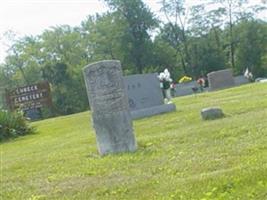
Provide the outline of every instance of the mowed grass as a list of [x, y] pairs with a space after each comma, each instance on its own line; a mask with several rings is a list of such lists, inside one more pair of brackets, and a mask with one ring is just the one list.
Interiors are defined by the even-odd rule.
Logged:
[[[97, 152], [95, 134], [91, 124], [90, 113], [86, 112], [73, 115], [55, 118], [33, 123], [39, 133], [19, 138], [1, 144], [1, 200], [20, 199], [32, 200], [41, 199], [83, 199], [189, 199], [202, 200], [217, 199], [226, 200], [267, 199], [267, 84], [251, 84], [243, 86], [220, 91], [176, 98], [174, 100], [178, 111], [134, 121], [134, 129], [138, 144], [138, 152], [113, 155], [100, 157]], [[201, 108], [217, 105], [222, 108], [226, 114], [226, 118], [210, 121], [202, 121], [200, 117]]]

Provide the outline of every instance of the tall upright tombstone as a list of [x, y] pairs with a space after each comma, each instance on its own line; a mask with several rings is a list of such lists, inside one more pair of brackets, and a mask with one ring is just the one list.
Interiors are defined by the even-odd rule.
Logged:
[[98, 149], [100, 154], [103, 155], [111, 153], [115, 153], [131, 151], [135, 151], [137, 147], [133, 130], [129, 107], [127, 92], [123, 80], [121, 65], [119, 61], [111, 60], [102, 61], [88, 65], [84, 69], [84, 76], [86, 84], [88, 97], [91, 109], [93, 124], [96, 134]]

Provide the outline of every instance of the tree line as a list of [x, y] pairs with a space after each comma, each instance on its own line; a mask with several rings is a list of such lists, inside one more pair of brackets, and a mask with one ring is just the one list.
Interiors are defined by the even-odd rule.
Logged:
[[[123, 69], [125, 75], [141, 73], [159, 72], [168, 67], [174, 81], [185, 75], [190, 76], [195, 79], [212, 71], [228, 68], [232, 68], [235, 75], [243, 74], [247, 68], [257, 77], [267, 76], [267, 22], [257, 17], [259, 13], [264, 12], [266, 2], [253, 6], [246, 0], [206, 0], [196, 5], [188, 7], [184, 0], [161, 0], [161, 13], [164, 17], [164, 21], [159, 19], [142, 0], [103, 0], [109, 8], [108, 12], [89, 16], [76, 27], [72, 27], [68, 25], [63, 25], [44, 30], [42, 34], [35, 36], [26, 36], [14, 41], [4, 62], [0, 66], [0, 95], [4, 88], [10, 88], [38, 82], [42, 80], [47, 80], [51, 83], [52, 95], [54, 104], [53, 113], [58, 115], [75, 113], [88, 109], [88, 104], [82, 72], [82, 68], [90, 63], [101, 60], [115, 59], [121, 61]], [[5, 105], [1, 102], [0, 107]]]

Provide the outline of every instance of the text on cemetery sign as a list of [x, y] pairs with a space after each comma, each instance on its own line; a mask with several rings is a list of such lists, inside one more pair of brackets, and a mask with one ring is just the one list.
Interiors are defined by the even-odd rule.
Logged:
[[13, 110], [17, 108], [20, 108], [24, 110], [38, 108], [42, 108], [40, 107], [46, 106], [50, 107], [52, 104], [51, 96], [50, 91], [50, 87], [48, 82], [41, 82], [39, 83], [25, 86], [16, 88], [17, 89], [10, 90], [6, 90], [6, 101], [10, 109]]

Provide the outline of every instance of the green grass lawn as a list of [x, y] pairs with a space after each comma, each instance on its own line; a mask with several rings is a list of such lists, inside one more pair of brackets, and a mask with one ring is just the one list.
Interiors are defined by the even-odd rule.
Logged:
[[[37, 130], [37, 134], [25, 136], [1, 144], [1, 186], [0, 200], [72, 199], [112, 199], [190, 199], [202, 200], [217, 199], [226, 200], [230, 199], [237, 200], [256, 199], [263, 200], [267, 199], [267, 84], [251, 84], [243, 86], [215, 92], [199, 94], [195, 96], [188, 96], [173, 99], [178, 109], [174, 112], [134, 121], [134, 129], [138, 144], [138, 152], [113, 155], [102, 157], [98, 155], [94, 130], [91, 126], [90, 112], [86, 112], [73, 115], [55, 118], [33, 123]], [[211, 106], [220, 106], [226, 114], [226, 118], [210, 121], [202, 121], [200, 115], [201, 108]]]

